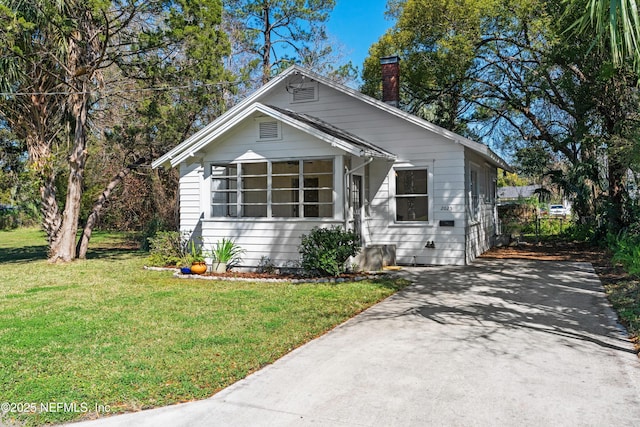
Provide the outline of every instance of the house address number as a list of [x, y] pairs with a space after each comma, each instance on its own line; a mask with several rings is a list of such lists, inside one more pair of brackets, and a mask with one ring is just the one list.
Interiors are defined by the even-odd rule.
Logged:
[[453, 210], [452, 206], [448, 205], [442, 205], [441, 207], [441, 211], [451, 211]]

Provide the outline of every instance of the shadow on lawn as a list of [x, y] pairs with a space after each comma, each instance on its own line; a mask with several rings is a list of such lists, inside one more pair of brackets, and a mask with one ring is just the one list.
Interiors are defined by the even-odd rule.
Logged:
[[16, 248], [5, 248], [0, 251], [0, 263], [26, 262], [46, 259], [47, 251], [47, 245], [35, 245], [31, 246], [24, 246]]
[[[0, 251], [0, 263], [15, 263], [28, 262], [42, 260], [46, 260], [47, 256], [47, 245], [34, 245], [30, 246], [25, 246], [14, 248], [5, 248]], [[114, 248], [102, 246], [88, 249], [87, 259], [119, 259], [126, 258], [133, 254], [142, 253], [138, 248], [132, 247], [118, 247]]]

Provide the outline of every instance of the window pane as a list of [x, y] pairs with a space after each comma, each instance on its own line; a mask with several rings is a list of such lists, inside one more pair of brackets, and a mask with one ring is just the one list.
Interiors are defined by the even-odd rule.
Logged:
[[243, 178], [243, 190], [267, 190], [267, 177], [265, 176], [263, 177], [259, 177]]
[[262, 163], [250, 163], [242, 164], [242, 176], [251, 175], [267, 175], [267, 162]]
[[397, 221], [428, 221], [428, 197], [424, 196], [419, 197], [396, 197], [396, 217]]
[[298, 188], [298, 184], [299, 180], [297, 177], [285, 176], [273, 176], [272, 179], [272, 187], [275, 189], [289, 189]]
[[263, 203], [267, 203], [267, 191], [243, 191], [243, 203], [248, 204]]
[[333, 206], [332, 204], [329, 204], [325, 205], [319, 205], [319, 217], [333, 217]]
[[333, 173], [333, 160], [309, 160], [303, 162], [303, 171], [305, 175], [311, 173]]
[[215, 217], [237, 216], [237, 207], [235, 204], [237, 201], [237, 166], [233, 165], [211, 165], [211, 200], [212, 206], [211, 215]]
[[237, 217], [237, 206], [234, 204], [220, 204], [218, 205], [212, 205], [212, 215], [215, 217]]
[[331, 203], [333, 200], [333, 190], [304, 190], [304, 202], [312, 202]]
[[281, 174], [299, 174], [299, 161], [288, 161], [286, 162], [274, 162], [272, 165], [272, 172], [274, 175]]
[[426, 169], [419, 170], [396, 170], [396, 195], [411, 194], [428, 194], [427, 187], [427, 171]]
[[305, 218], [324, 217], [333, 217], [333, 204], [309, 204], [305, 203], [303, 207], [304, 216]]
[[273, 190], [272, 195], [272, 203], [277, 204], [290, 203], [294, 203], [298, 202], [299, 197], [299, 193], [297, 189], [295, 190]]
[[242, 216], [245, 217], [266, 217], [267, 213], [267, 205], [243, 205]]
[[298, 212], [299, 208], [298, 205], [272, 205], [272, 217], [298, 217]]

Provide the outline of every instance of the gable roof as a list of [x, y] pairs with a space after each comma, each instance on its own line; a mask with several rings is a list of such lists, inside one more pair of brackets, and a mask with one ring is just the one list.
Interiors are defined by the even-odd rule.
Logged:
[[394, 155], [354, 135], [349, 134], [336, 128], [332, 129], [330, 125], [310, 116], [297, 114], [291, 111], [255, 102], [207, 134], [207, 138], [200, 138], [196, 140], [181, 152], [177, 152], [175, 157], [170, 159], [170, 164], [174, 166], [194, 156], [214, 139], [220, 137], [233, 128], [236, 124], [257, 113], [276, 119], [301, 131], [311, 135], [331, 145], [353, 155], [391, 159], [396, 159]]
[[268, 107], [288, 116], [297, 121], [308, 125], [324, 134], [332, 136], [362, 149], [362, 155], [391, 159], [395, 159], [397, 156], [363, 139], [358, 136], [344, 130], [338, 128], [333, 125], [313, 116], [303, 113], [297, 113], [291, 110], [269, 105]]
[[[338, 139], [342, 136], [350, 136], [362, 141], [372, 147], [376, 147], [354, 135], [350, 134], [324, 122], [324, 130], [319, 129], [320, 125], [309, 116], [297, 114], [289, 110], [285, 113], [276, 109], [272, 106], [268, 107], [258, 103], [257, 100], [290, 76], [299, 74], [317, 81], [322, 84], [360, 100], [425, 129], [440, 135], [454, 142], [467, 147], [495, 165], [508, 171], [512, 170], [510, 166], [487, 146], [464, 137], [404, 111], [322, 76], [312, 71], [294, 64], [205, 127], [151, 163], [153, 168], [165, 165], [175, 166], [208, 144], [212, 137], [220, 134], [219, 129], [226, 129], [231, 123], [237, 123], [236, 116], [246, 116], [243, 112], [248, 106], [261, 105], [282, 116], [294, 119], [298, 124], [305, 123], [311, 128]], [[385, 152], [385, 156], [375, 156], [384, 158], [388, 154], [394, 157], [391, 153]], [[349, 144], [353, 144], [356, 140], [352, 140]]]
[[535, 195], [537, 190], [541, 188], [539, 185], [528, 185], [526, 186], [513, 186], [501, 187], [497, 189], [498, 198], [505, 199], [510, 199], [527, 198], [531, 197]]

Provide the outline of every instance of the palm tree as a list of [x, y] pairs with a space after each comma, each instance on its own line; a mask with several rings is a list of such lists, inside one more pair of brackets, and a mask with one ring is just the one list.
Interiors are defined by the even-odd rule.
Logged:
[[[601, 49], [609, 50], [614, 67], [622, 67], [627, 61], [632, 61], [634, 71], [640, 75], [640, 21], [636, 0], [587, 0], [585, 5], [584, 14], [573, 26], [578, 34], [585, 36], [595, 35], [596, 46]], [[577, 0], [580, 4], [585, 0]]]

